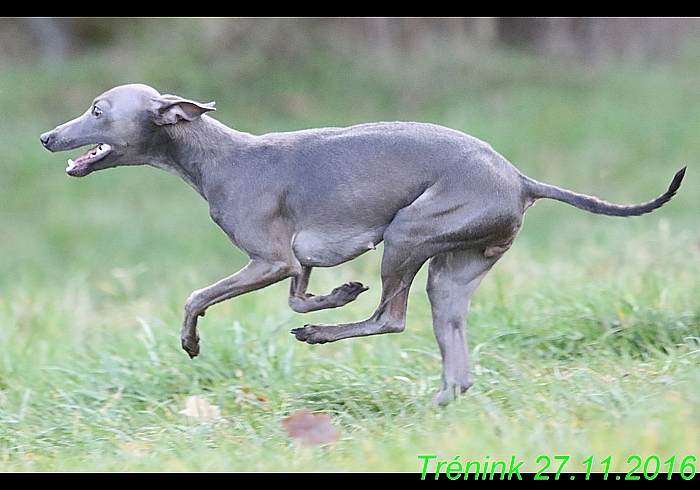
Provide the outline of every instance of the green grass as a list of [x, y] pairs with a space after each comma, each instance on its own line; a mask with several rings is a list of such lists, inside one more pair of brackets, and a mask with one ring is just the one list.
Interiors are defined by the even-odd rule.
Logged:
[[[354, 60], [320, 48], [293, 62], [271, 61], [253, 50], [199, 60], [197, 43], [183, 47], [184, 41], [119, 52], [94, 52], [60, 66], [4, 65], [0, 71], [0, 231], [0, 471], [421, 471], [420, 455], [436, 455], [439, 460], [524, 460], [523, 471], [538, 471], [537, 456], [571, 455], [566, 471], [585, 471], [582, 461], [593, 455], [597, 472], [602, 459], [612, 454], [612, 470], [628, 472], [630, 455], [670, 457], [700, 456], [700, 335], [698, 225], [700, 95], [697, 83], [700, 61], [691, 55], [679, 65], [609, 66], [592, 70], [505, 52], [478, 54], [468, 60], [435, 54], [398, 60], [392, 67]], [[659, 212], [629, 220], [592, 216], [556, 202], [543, 202], [528, 211], [521, 236], [476, 292], [469, 318], [469, 335], [476, 385], [448, 408], [436, 408], [431, 401], [439, 383], [440, 357], [432, 332], [423, 270], [412, 288], [405, 333], [315, 346], [295, 342], [288, 330], [308, 322], [336, 323], [366, 318], [376, 306], [380, 290], [378, 271], [381, 249], [334, 269], [315, 271], [310, 290], [323, 293], [348, 280], [360, 280], [372, 288], [355, 303], [341, 309], [298, 316], [286, 307], [286, 282], [218, 305], [201, 320], [202, 354], [192, 362], [179, 347], [179, 327], [187, 294], [238, 270], [247, 260], [209, 219], [206, 203], [174, 176], [149, 168], [121, 168], [74, 180], [62, 172], [68, 155], [51, 155], [40, 147], [38, 134], [83, 112], [93, 97], [114, 85], [134, 81], [152, 84], [159, 90], [205, 101], [217, 100], [217, 119], [251, 133], [380, 120], [421, 120], [447, 125], [485, 139], [531, 177], [618, 202], [638, 202], [663, 192], [677, 169], [688, 164], [688, 174], [677, 197]], [[288, 440], [280, 420], [301, 408], [331, 413], [342, 440], [328, 447], [303, 447]], [[220, 408], [224, 420], [204, 424], [179, 415], [190, 395], [202, 396]]]

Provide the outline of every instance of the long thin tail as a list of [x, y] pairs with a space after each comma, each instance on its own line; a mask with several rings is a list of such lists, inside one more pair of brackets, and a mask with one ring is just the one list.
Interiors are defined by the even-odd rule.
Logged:
[[632, 205], [619, 205], [606, 202], [594, 197], [577, 193], [554, 186], [538, 182], [523, 175], [523, 184], [526, 191], [532, 201], [542, 198], [549, 198], [564, 202], [592, 213], [614, 216], [639, 216], [650, 212], [660, 207], [670, 200], [678, 190], [684, 177], [686, 166], [676, 173], [672, 182], [666, 192], [654, 199], [644, 203]]

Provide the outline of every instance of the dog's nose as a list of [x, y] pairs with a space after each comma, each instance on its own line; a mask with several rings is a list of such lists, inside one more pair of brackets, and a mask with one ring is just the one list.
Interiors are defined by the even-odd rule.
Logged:
[[49, 142], [51, 137], [50, 132], [46, 132], [48, 133], [44, 133], [40, 136], [40, 140], [43, 146], [46, 146]]

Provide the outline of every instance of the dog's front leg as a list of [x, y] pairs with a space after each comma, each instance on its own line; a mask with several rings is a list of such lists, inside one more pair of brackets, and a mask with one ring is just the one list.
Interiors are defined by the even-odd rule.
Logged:
[[289, 277], [300, 274], [300, 266], [281, 261], [269, 261], [255, 258], [251, 260], [245, 267], [236, 273], [208, 287], [193, 292], [189, 297], [185, 306], [185, 317], [181, 333], [182, 348], [193, 358], [198, 355], [200, 349], [197, 328], [197, 318], [204, 315], [207, 308], [215, 304], [242, 294], [262, 288]]
[[343, 306], [355, 300], [360, 294], [369, 288], [358, 282], [352, 282], [344, 284], [334, 289], [329, 295], [317, 296], [306, 292], [312, 268], [309, 266], [302, 266], [302, 274], [292, 277], [288, 299], [289, 306], [295, 311], [299, 313], [304, 313]]

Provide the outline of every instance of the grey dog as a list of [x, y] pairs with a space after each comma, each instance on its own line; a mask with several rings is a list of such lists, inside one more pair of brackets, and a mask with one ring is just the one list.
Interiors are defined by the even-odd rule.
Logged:
[[409, 289], [418, 270], [429, 260], [427, 290], [432, 312], [433, 326], [442, 357], [442, 384], [435, 401], [444, 406], [473, 384], [465, 333], [465, 320], [472, 295], [493, 264], [510, 248], [520, 228], [525, 210], [541, 197], [555, 199], [593, 213], [617, 216], [635, 216], [654, 211], [672, 198], [680, 186], [686, 168], [678, 171], [666, 193], [646, 203], [626, 206], [613, 204], [529, 179], [484, 142], [460, 132], [436, 125], [411, 122], [380, 122], [344, 128], [324, 128], [256, 136], [231, 129], [204, 113], [214, 110], [214, 103], [204, 104], [170, 95], [163, 95], [143, 84], [118, 86], [97, 97], [83, 115], [41, 135], [41, 143], [52, 152], [97, 145], [75, 160], [68, 160], [67, 174], [78, 178], [109, 167], [149, 164], [180, 176], [209, 203], [211, 217], [237, 246], [250, 256], [250, 262], [238, 272], [210, 286], [193, 292], [186, 301], [181, 340], [183, 349], [193, 358], [200, 352], [197, 320], [212, 305], [291, 277], [288, 305], [297, 313], [344, 306], [368, 288], [357, 282], [341, 285], [325, 296], [315, 296], [306, 292], [312, 267], [330, 267], [349, 261], [385, 242], [381, 266], [382, 294], [378, 308], [367, 321], [335, 325], [313, 324], [291, 330], [297, 340], [313, 344], [404, 330]]

